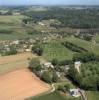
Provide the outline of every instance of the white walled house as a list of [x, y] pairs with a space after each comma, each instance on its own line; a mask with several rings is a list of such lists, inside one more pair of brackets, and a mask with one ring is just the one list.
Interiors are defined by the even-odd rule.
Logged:
[[80, 73], [81, 62], [79, 61], [77, 61], [77, 63], [76, 61], [74, 65], [78, 72]]

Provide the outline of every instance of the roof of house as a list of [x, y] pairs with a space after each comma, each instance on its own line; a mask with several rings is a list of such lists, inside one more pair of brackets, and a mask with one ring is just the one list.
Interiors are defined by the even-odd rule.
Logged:
[[80, 63], [82, 62], [79, 61], [75, 62], [75, 64], [82, 64]]

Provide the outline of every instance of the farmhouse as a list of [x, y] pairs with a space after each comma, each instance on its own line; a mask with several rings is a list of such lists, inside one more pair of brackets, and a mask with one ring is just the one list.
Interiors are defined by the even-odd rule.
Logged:
[[80, 95], [79, 90], [77, 89], [70, 89], [70, 94], [74, 97], [79, 97]]

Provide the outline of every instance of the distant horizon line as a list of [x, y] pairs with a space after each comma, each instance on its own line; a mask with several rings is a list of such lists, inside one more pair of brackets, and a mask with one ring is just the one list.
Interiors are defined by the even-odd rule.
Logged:
[[99, 4], [48, 4], [50, 5], [44, 4], [27, 4], [29, 5], [25, 4], [20, 4], [18, 5], [0, 5], [1, 6], [99, 6]]

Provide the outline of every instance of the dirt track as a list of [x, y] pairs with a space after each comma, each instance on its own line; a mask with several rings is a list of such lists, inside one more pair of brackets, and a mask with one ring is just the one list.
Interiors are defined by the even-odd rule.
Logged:
[[0, 100], [23, 100], [28, 97], [34, 96], [47, 91], [50, 89], [49, 85], [43, 82], [38, 78], [31, 72], [27, 69], [23, 69], [19, 70], [16, 71], [12, 72], [11, 72], [7, 74], [3, 75], [0, 76]]

